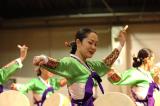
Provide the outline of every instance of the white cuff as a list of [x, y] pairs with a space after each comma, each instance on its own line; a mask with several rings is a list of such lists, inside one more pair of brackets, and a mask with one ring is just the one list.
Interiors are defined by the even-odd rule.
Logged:
[[20, 58], [19, 58], [15, 60], [18, 64], [20, 69], [21, 67], [22, 69], [23, 65], [22, 62]]
[[23, 84], [16, 83], [15, 86], [16, 86], [16, 90], [20, 90], [22, 85]]

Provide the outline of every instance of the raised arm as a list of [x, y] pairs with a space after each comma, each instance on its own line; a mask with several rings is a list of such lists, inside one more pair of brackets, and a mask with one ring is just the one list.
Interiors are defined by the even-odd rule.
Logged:
[[22, 67], [22, 63], [26, 57], [27, 55], [28, 47], [24, 45], [23, 46], [19, 45], [16, 46], [20, 49], [20, 54], [19, 58], [16, 59], [5, 65], [4, 67], [8, 67], [16, 63], [17, 63], [21, 66], [19, 67]]
[[141, 86], [141, 84], [148, 83], [148, 80], [144, 77], [143, 73], [142, 75], [139, 71], [135, 71], [138, 69], [132, 68], [129, 69], [121, 73], [118, 73], [114, 70], [116, 69], [112, 69], [109, 73], [107, 73], [109, 81], [113, 84], [118, 85], [137, 85]]
[[27, 54], [28, 46], [27, 48], [24, 44], [23, 46], [18, 45], [18, 47], [20, 50], [20, 57], [12, 61], [0, 69], [0, 84], [4, 83], [4, 81], [5, 81], [15, 72], [20, 68], [22, 68], [23, 64], [22, 66], [22, 61], [26, 58]]
[[126, 37], [125, 39], [126, 34], [126, 30], [128, 27], [128, 25], [127, 25], [122, 29], [124, 30], [121, 30], [118, 37], [119, 41], [119, 46], [112, 51], [112, 53], [103, 59], [104, 63], [108, 66], [112, 66], [114, 62], [115, 62], [119, 55], [126, 41]]

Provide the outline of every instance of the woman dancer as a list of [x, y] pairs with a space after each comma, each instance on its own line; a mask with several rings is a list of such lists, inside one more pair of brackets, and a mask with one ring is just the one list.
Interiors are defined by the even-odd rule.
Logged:
[[34, 104], [36, 104], [38, 106], [42, 106], [43, 103], [47, 97], [48, 97], [56, 91], [60, 89], [59, 88], [64, 86], [66, 83], [67, 82], [66, 79], [62, 79], [61, 77], [61, 79], [53, 75], [53, 73], [51, 73], [42, 67], [38, 67], [38, 68], [34, 70], [38, 73], [37, 74], [38, 77], [31, 80], [28, 83], [24, 84], [15, 84], [15, 83], [11, 85], [11, 89], [21, 91], [19, 92], [25, 93], [29, 93], [27, 92], [32, 91], [33, 93]]
[[[159, 106], [160, 104], [157, 102], [160, 101], [160, 96], [158, 93], [160, 93], [160, 92], [158, 92], [159, 89], [157, 85], [152, 78], [151, 73], [151, 69], [153, 65], [154, 59], [154, 54], [151, 50], [147, 48], [142, 48], [144, 49], [139, 50], [137, 57], [134, 57], [133, 60], [133, 67], [129, 69], [120, 75], [120, 80], [115, 81], [113, 77], [110, 81], [114, 84], [117, 85], [131, 85], [131, 89], [132, 95], [134, 99], [137, 106]], [[109, 79], [112, 77], [112, 74], [116, 74], [115, 73], [113, 70], [108, 73]], [[159, 97], [157, 97], [158, 95]]]
[[111, 54], [102, 60], [91, 61], [86, 59], [91, 58], [96, 51], [98, 40], [98, 36], [96, 32], [88, 28], [82, 28], [76, 33], [75, 37], [75, 41], [70, 44], [72, 48], [70, 57], [65, 57], [58, 61], [58, 60], [45, 56], [35, 56], [33, 63], [36, 65], [41, 66], [47, 69], [51, 72], [64, 77], [67, 79], [68, 90], [71, 97], [72, 106], [93, 106], [93, 100], [95, 99], [96, 89], [96, 85], [98, 85], [103, 93], [104, 93], [103, 88], [101, 84], [101, 80], [102, 81], [100, 77], [104, 76], [110, 69], [111, 66], [115, 61], [118, 57], [121, 50], [125, 43], [125, 34], [126, 34], [125, 30], [120, 31], [119, 35], [119, 39], [120, 43], [118, 48], [115, 48]]
[[0, 71], [0, 93], [3, 92], [3, 88], [2, 84], [6, 82], [12, 74], [16, 72], [17, 70], [18, 72], [18, 69], [22, 68], [23, 64], [22, 66], [22, 63], [26, 57], [27, 53], [28, 47], [27, 48], [24, 44], [23, 46], [19, 45], [18, 46], [19, 50], [20, 48], [20, 57], [12, 61], [6, 65], [1, 68]]

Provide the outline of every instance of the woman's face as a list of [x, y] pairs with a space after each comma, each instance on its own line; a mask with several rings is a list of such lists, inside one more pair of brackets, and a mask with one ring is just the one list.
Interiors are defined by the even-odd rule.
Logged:
[[87, 59], [87, 58], [91, 58], [96, 51], [96, 47], [97, 49], [96, 45], [97, 47], [98, 38], [97, 34], [93, 32], [92, 32], [88, 34], [86, 38], [85, 37], [81, 43], [81, 41], [77, 39], [76, 43], [77, 41], [77, 51], [80, 52], [80, 53], [83, 57]]

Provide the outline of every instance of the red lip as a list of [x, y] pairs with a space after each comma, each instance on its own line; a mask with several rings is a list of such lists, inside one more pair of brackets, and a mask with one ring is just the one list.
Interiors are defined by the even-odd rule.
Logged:
[[93, 51], [89, 51], [90, 54], [94, 54], [96, 52]]

